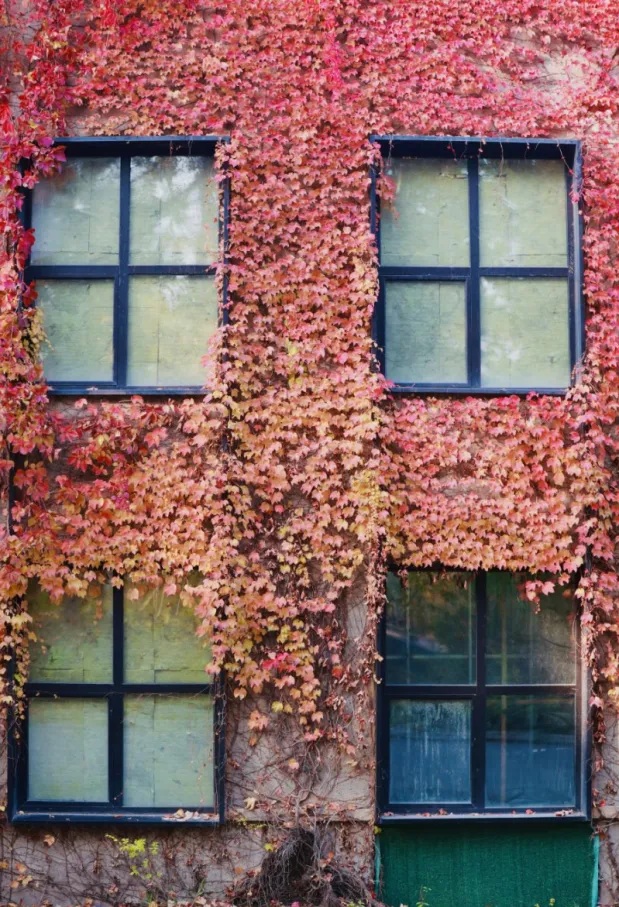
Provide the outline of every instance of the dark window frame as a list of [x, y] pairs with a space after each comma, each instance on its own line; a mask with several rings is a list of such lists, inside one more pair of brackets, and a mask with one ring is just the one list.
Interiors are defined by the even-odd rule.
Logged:
[[[378, 255], [379, 291], [372, 324], [372, 332], [381, 371], [385, 374], [385, 281], [451, 281], [465, 284], [466, 308], [466, 346], [468, 379], [466, 383], [396, 383], [390, 390], [395, 393], [470, 395], [511, 395], [524, 396], [533, 392], [544, 395], [563, 396], [568, 388], [482, 386], [481, 380], [480, 311], [480, 281], [484, 277], [541, 278], [562, 278], [568, 280], [569, 306], [569, 345], [571, 374], [583, 354], [585, 346], [585, 312], [582, 287], [583, 261], [582, 245], [583, 217], [576, 199], [582, 183], [582, 153], [580, 140], [546, 139], [372, 135], [369, 140], [378, 145], [384, 160], [393, 157], [419, 157], [464, 160], [468, 161], [469, 197], [470, 262], [468, 268], [385, 266], [380, 263], [380, 200], [377, 190], [379, 167], [373, 166], [371, 172], [371, 231], [375, 238]], [[479, 247], [479, 157], [498, 159], [524, 159], [561, 160], [566, 164], [567, 232], [568, 263], [566, 268], [481, 267]]]
[[[113, 683], [27, 682], [24, 687], [25, 700], [23, 717], [10, 717], [9, 738], [9, 820], [13, 823], [121, 823], [205, 825], [220, 824], [224, 821], [225, 729], [225, 712], [222, 680], [204, 684], [188, 683], [124, 683], [124, 607], [123, 590], [114, 588], [113, 594], [112, 638], [113, 642]], [[174, 695], [207, 695], [213, 699], [214, 715], [213, 764], [214, 768], [214, 806], [182, 807], [183, 811], [193, 813], [189, 819], [172, 820], [171, 816], [180, 808], [172, 803], [169, 807], [124, 807], [122, 802], [124, 770], [123, 696], [143, 694]], [[104, 802], [40, 801], [28, 799], [28, 706], [31, 699], [57, 697], [108, 700], [108, 800]]]
[[[133, 386], [126, 383], [128, 355], [128, 302], [129, 280], [130, 276], [199, 276], [205, 278], [214, 278], [218, 265], [131, 265], [129, 259], [130, 177], [130, 158], [134, 156], [200, 156], [213, 158], [218, 143], [229, 143], [229, 136], [188, 136], [138, 137], [116, 136], [112, 137], [58, 137], [53, 144], [65, 148], [66, 159], [86, 157], [117, 157], [121, 160], [120, 187], [119, 257], [117, 265], [27, 265], [24, 274], [26, 282], [39, 279], [114, 279], [113, 324], [113, 381], [52, 381], [48, 384], [50, 393], [56, 395], [104, 396], [109, 395], [176, 396], [201, 395], [206, 392], [203, 387], [189, 386]], [[222, 183], [222, 203], [219, 214], [219, 239], [223, 244], [225, 266], [228, 241], [229, 203], [230, 192], [229, 177], [225, 177]], [[32, 190], [25, 190], [22, 217], [25, 228], [32, 226]], [[227, 278], [224, 271], [223, 296], [220, 306], [221, 324], [227, 324]]]
[[[589, 686], [589, 673], [584, 658], [580, 657], [581, 633], [578, 607], [575, 625], [577, 656], [576, 684], [487, 684], [485, 663], [487, 616], [486, 583], [487, 571], [464, 571], [457, 568], [437, 568], [410, 568], [420, 572], [470, 573], [474, 575], [476, 608], [476, 682], [472, 684], [388, 684], [386, 674], [386, 639], [387, 619], [385, 606], [378, 628], [379, 652], [382, 658], [377, 665], [377, 822], [381, 825], [435, 821], [528, 821], [575, 822], [591, 821], [591, 734], [587, 693]], [[486, 699], [488, 695], [540, 693], [556, 696], [575, 696], [575, 808], [562, 806], [535, 809], [524, 807], [507, 810], [503, 807], [488, 807], [484, 806], [485, 788]], [[391, 803], [389, 797], [390, 732], [389, 707], [391, 699], [472, 701], [471, 726], [471, 805]], [[398, 565], [390, 564], [389, 570], [398, 571]]]

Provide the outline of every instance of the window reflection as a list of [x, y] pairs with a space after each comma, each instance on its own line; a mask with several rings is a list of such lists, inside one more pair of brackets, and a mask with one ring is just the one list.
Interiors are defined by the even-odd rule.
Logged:
[[475, 660], [476, 649], [475, 632], [476, 612], [473, 574], [463, 573], [436, 574], [410, 571], [405, 584], [395, 572], [389, 572], [387, 580], [387, 679], [389, 683], [408, 683], [467, 684], [475, 682], [476, 667]]

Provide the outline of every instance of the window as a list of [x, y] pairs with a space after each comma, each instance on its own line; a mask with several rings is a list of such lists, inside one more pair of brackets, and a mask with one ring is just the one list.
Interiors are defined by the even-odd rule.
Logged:
[[61, 392], [198, 392], [208, 378], [200, 362], [218, 323], [218, 303], [214, 272], [219, 246], [219, 202], [213, 162], [215, 139], [180, 139], [98, 140], [62, 139], [68, 158], [60, 173], [37, 184], [31, 194], [27, 216], [36, 233], [27, 276], [35, 280], [48, 341], [41, 349], [45, 375], [52, 389]]
[[415, 817], [480, 814], [553, 816], [560, 814], [582, 817], [587, 801], [584, 790], [586, 725], [585, 687], [577, 654], [578, 642], [573, 595], [561, 589], [543, 599], [540, 612], [519, 596], [518, 588], [527, 578], [525, 574], [409, 571], [403, 581], [395, 571], [388, 574], [383, 647], [384, 665], [379, 732], [379, 775], [383, 815]]
[[191, 812], [193, 821], [214, 821], [222, 809], [221, 785], [222, 745], [220, 699], [205, 669], [211, 654], [195, 634], [196, 618], [193, 611], [155, 589], [132, 601], [132, 586], [125, 587], [125, 592], [106, 587], [100, 600], [67, 598], [58, 606], [36, 587], [29, 599], [37, 641], [31, 644], [26, 716], [18, 746], [12, 801], [12, 821], [64, 819], [159, 821], [180, 809]]
[[411, 139], [392, 137], [379, 140], [385, 160], [385, 171], [395, 185], [395, 203], [384, 205], [379, 217], [374, 217], [380, 252], [380, 292], [375, 321], [375, 336], [385, 376], [396, 384], [395, 390], [515, 392], [560, 392], [570, 385], [571, 371], [582, 350], [579, 237], [579, 218], [575, 196], [580, 170], [579, 145], [573, 142], [455, 139]]

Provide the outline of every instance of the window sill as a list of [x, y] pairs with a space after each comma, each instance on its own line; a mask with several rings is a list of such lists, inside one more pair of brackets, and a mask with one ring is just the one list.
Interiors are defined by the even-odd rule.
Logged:
[[211, 392], [208, 388], [190, 387], [128, 387], [124, 388], [104, 386], [84, 386], [69, 385], [65, 386], [48, 386], [48, 393], [52, 398], [63, 397], [130, 397], [137, 396], [146, 397], [191, 396], [202, 397]]
[[446, 812], [440, 813], [404, 813], [392, 814], [386, 813], [378, 817], [376, 824], [381, 827], [392, 825], [403, 825], [441, 821], [446, 822], [463, 822], [480, 823], [513, 821], [530, 822], [590, 822], [588, 815], [580, 810], [572, 809], [562, 809], [560, 810], [543, 810], [527, 812], [523, 810], [516, 811], [476, 813], [472, 812], [464, 813]]
[[48, 812], [24, 810], [17, 810], [11, 815], [10, 820], [12, 824], [67, 824], [142, 824], [146, 825], [161, 824], [172, 826], [217, 826], [223, 823], [221, 818], [216, 812], [200, 813], [188, 810], [188, 818], [175, 817], [174, 813], [146, 812], [124, 812], [72, 811], [60, 810], [56, 812]]
[[438, 385], [409, 385], [401, 384], [390, 387], [390, 392], [394, 394], [412, 394], [417, 395], [448, 396], [454, 395], [461, 396], [476, 396], [500, 397], [511, 396], [526, 397], [532, 394], [539, 396], [550, 396], [563, 397], [569, 391], [571, 387], [559, 388], [517, 388], [454, 386]]

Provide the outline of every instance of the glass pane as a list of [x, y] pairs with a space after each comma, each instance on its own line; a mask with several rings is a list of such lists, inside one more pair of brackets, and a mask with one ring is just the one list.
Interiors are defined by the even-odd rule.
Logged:
[[389, 684], [421, 683], [426, 684], [475, 684], [476, 622], [475, 583], [473, 574], [463, 573], [438, 574], [410, 571], [406, 587], [396, 573], [390, 572], [387, 577], [386, 677]]
[[125, 696], [124, 725], [124, 805], [129, 806], [178, 808], [183, 807], [211, 807], [214, 802], [214, 775], [213, 762], [214, 740], [213, 703], [209, 696], [146, 696]]
[[381, 216], [381, 264], [386, 265], [469, 267], [469, 228], [467, 163], [451, 160], [395, 158], [387, 165], [387, 174], [394, 180], [396, 188], [395, 205], [384, 205]]
[[567, 281], [550, 279], [481, 279], [481, 369], [482, 385], [495, 387], [568, 387], [570, 380], [569, 319], [569, 294]]
[[206, 383], [208, 375], [200, 360], [207, 354], [208, 339], [217, 330], [217, 292], [214, 280], [210, 278], [181, 276], [167, 277], [131, 277], [129, 286], [128, 345], [128, 360], [127, 381], [129, 386], [192, 386], [201, 387]]
[[390, 803], [433, 804], [469, 803], [471, 798], [471, 703], [463, 701], [424, 701], [399, 700], [390, 702]]
[[201, 157], [156, 157], [134, 157], [131, 162], [130, 257], [131, 264], [147, 265], [206, 264], [216, 261], [218, 250], [218, 195], [212, 159]]
[[562, 161], [526, 160], [495, 160], [481, 159], [479, 163], [480, 187], [480, 257], [482, 266], [555, 267], [567, 267], [567, 203], [566, 168]]
[[575, 803], [575, 705], [573, 697], [566, 698], [509, 695], [488, 697], [487, 703], [486, 770], [486, 805], [494, 807], [573, 807]]
[[68, 160], [60, 173], [37, 184], [33, 190], [32, 219], [36, 241], [31, 254], [32, 265], [55, 264], [81, 265], [98, 264], [114, 265], [118, 263], [119, 229], [120, 158], [81, 158]]
[[563, 589], [543, 598], [539, 612], [531, 602], [519, 598], [518, 585], [526, 581], [527, 575], [492, 572], [487, 574], [487, 682], [491, 684], [570, 684], [576, 682], [576, 648], [572, 622], [574, 615], [574, 600], [570, 591], [566, 598]]
[[48, 342], [43, 344], [41, 352], [46, 378], [50, 381], [111, 381], [113, 377], [113, 312], [114, 286], [111, 280], [37, 280], [38, 304], [43, 312], [43, 322]]
[[132, 588], [128, 584], [124, 596], [125, 648], [125, 681], [131, 683], [201, 683], [205, 685], [212, 683], [212, 676], [205, 673], [205, 668], [211, 659], [210, 650], [204, 645], [204, 640], [196, 636], [196, 628], [200, 622], [192, 609], [181, 606], [177, 598], [164, 595], [163, 590], [157, 589], [149, 591], [136, 601], [130, 600], [128, 593]]
[[29, 704], [28, 729], [28, 799], [33, 800], [107, 802], [108, 798], [108, 707], [106, 699], [32, 699]]
[[464, 283], [425, 281], [421, 282], [387, 281], [385, 287], [385, 370], [387, 379], [402, 383], [467, 383], [466, 329], [466, 299]]
[[36, 586], [28, 596], [29, 610], [33, 618], [32, 628], [38, 637], [30, 646], [30, 665], [29, 680], [33, 682], [111, 683], [113, 679], [112, 672], [112, 587], [104, 587], [101, 599], [83, 599], [72, 597], [65, 598], [58, 604], [53, 603], [45, 592]]

